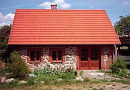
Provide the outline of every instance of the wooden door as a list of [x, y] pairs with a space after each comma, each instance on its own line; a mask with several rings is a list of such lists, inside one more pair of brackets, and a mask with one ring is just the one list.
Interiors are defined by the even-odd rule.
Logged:
[[90, 54], [91, 52], [90, 56], [91, 55], [90, 57], [91, 61], [91, 69], [98, 70], [100, 69], [100, 52], [99, 48], [91, 48]]
[[99, 48], [90, 47], [92, 48], [88, 47], [90, 48], [81, 48], [80, 51], [80, 60], [79, 64], [80, 66], [79, 65], [80, 69], [81, 70], [96, 70], [100, 69], [100, 53]]
[[89, 48], [85, 48], [84, 50], [84, 48], [80, 50], [80, 69], [89, 69], [90, 67], [89, 54]]

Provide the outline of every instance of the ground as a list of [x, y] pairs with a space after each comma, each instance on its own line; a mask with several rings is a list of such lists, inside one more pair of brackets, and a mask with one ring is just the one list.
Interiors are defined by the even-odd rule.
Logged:
[[[111, 78], [110, 76], [108, 77], [109, 76], [105, 74], [104, 76], [103, 73], [104, 72], [90, 71], [86, 71], [82, 72], [86, 74], [83, 75], [84, 79], [84, 81], [77, 81], [73, 83], [69, 84], [67, 83], [69, 82], [66, 82], [61, 84], [61, 82], [56, 84], [52, 83], [46, 85], [45, 83], [41, 83], [30, 86], [28, 85], [21, 85], [20, 84], [20, 87], [18, 83], [15, 87], [8, 87], [8, 88], [6, 87], [0, 88], [0, 90], [130, 90], [130, 77], [124, 78]], [[87, 78], [84, 77], [85, 76], [87, 75], [91, 76]], [[96, 78], [91, 77], [94, 75]], [[80, 75], [79, 77], [81, 77]], [[96, 74], [93, 74], [94, 73]]]
[[63, 85], [59, 86], [49, 85], [33, 86], [21, 87], [17, 87], [5, 89], [6, 88], [0, 90], [130, 90], [130, 82], [129, 84], [125, 84], [117, 82], [107, 82], [103, 83], [105, 82], [101, 83], [86, 83], [82, 82], [80, 83], [69, 85]]

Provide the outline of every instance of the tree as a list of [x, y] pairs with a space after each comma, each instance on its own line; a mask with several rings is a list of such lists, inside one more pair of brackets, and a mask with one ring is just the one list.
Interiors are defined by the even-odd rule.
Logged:
[[8, 61], [7, 66], [8, 67], [7, 70], [9, 71], [10, 77], [23, 79], [27, 77], [27, 76], [30, 72], [29, 66], [26, 64], [25, 60], [23, 60], [20, 56], [18, 52], [14, 51], [12, 52], [11, 52], [10, 56], [7, 61]]
[[115, 29], [118, 35], [121, 36], [127, 35], [130, 36], [130, 15], [126, 16], [120, 16], [120, 21], [117, 21], [114, 26]]
[[11, 25], [3, 25], [5, 26], [1, 26], [0, 29], [0, 58], [4, 58], [5, 59], [8, 55], [7, 56], [8, 52], [8, 40], [11, 29]]

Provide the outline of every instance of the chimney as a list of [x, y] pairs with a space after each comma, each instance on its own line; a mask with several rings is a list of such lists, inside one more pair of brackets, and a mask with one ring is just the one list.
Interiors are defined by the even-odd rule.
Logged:
[[55, 9], [57, 9], [57, 5], [51, 5], [51, 9], [57, 10]]

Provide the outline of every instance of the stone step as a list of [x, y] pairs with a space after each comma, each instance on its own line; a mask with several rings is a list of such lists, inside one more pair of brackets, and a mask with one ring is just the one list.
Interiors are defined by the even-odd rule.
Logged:
[[78, 74], [79, 77], [80, 75], [80, 73], [83, 72], [82, 78], [83, 76], [83, 78], [96, 79], [113, 79], [113, 77], [112, 77], [107, 74], [103, 72], [100, 72], [100, 70], [80, 70], [82, 71], [78, 71], [77, 75]]

